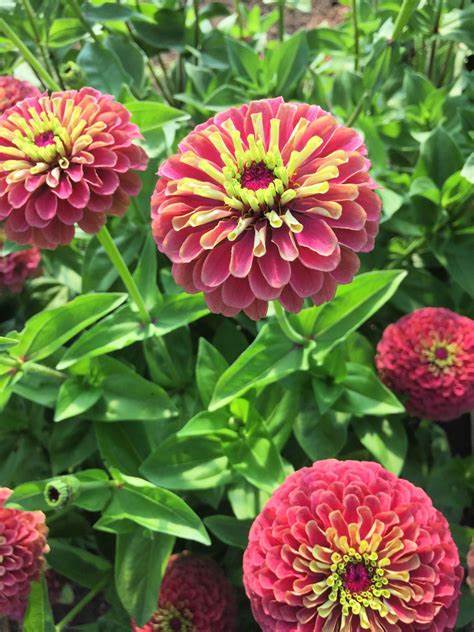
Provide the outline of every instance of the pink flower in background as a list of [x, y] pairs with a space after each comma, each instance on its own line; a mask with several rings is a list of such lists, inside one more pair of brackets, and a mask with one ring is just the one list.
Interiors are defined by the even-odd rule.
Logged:
[[6, 291], [17, 293], [21, 291], [27, 278], [37, 275], [41, 259], [40, 249], [34, 248], [13, 252], [6, 255], [1, 255], [1, 241], [0, 243], [0, 293]]
[[379, 464], [368, 462], [325, 460], [291, 474], [273, 495], [251, 527], [248, 546], [244, 555], [244, 583], [255, 617], [263, 632], [352, 632], [450, 632], [455, 626], [463, 572], [447, 521], [433, 506], [431, 500], [424, 491], [386, 471]]
[[0, 488], [0, 617], [4, 616], [12, 619], [21, 620], [26, 609], [31, 583], [38, 579], [44, 566], [44, 555], [49, 549], [46, 542], [47, 530], [44, 513], [37, 511], [23, 511], [4, 508], [4, 504], [12, 492], [6, 488]]
[[158, 172], [160, 177], [152, 198], [152, 231], [159, 249], [172, 260], [174, 279], [189, 292], [203, 291], [211, 311], [231, 316], [242, 310], [255, 321], [266, 315], [269, 300], [278, 299], [288, 311], [299, 312], [306, 297], [318, 305], [333, 298], [338, 284], [349, 283], [359, 268], [358, 252], [371, 251], [378, 228], [381, 202], [373, 190], [376, 186], [368, 172], [370, 165], [362, 139], [356, 131], [343, 126], [318, 106], [284, 102], [282, 97], [253, 102], [221, 113], [197, 127], [179, 144], [179, 152], [164, 162]]
[[218, 565], [210, 558], [185, 552], [171, 557], [162, 582], [158, 603], [158, 609], [150, 621], [142, 628], [132, 624], [133, 632], [224, 632], [231, 632], [236, 629], [236, 606], [233, 588]]
[[11, 76], [0, 76], [0, 114], [23, 99], [30, 97], [39, 97], [41, 94], [38, 88], [32, 85], [28, 82], [17, 79]]
[[468, 575], [467, 579], [467, 583], [470, 588], [472, 594], [474, 594], [474, 538], [471, 543], [467, 558]]
[[137, 126], [131, 123], [129, 112], [109, 95], [104, 95], [92, 88], [82, 88], [24, 100], [7, 110], [0, 119], [0, 219], [5, 221], [5, 230], [8, 238], [22, 244], [33, 244], [43, 248], [54, 248], [61, 244], [68, 244], [74, 237], [76, 225], [88, 233], [96, 233], [105, 222], [107, 215], [123, 215], [129, 204], [129, 196], [138, 194], [141, 180], [135, 170], [145, 170], [147, 161], [144, 151], [132, 142], [140, 136]]
[[474, 408], [474, 320], [461, 316], [447, 309], [429, 307], [419, 309], [388, 326], [385, 330], [377, 348], [376, 365], [382, 380], [405, 400], [406, 407], [409, 413], [415, 416], [440, 421], [449, 421]]

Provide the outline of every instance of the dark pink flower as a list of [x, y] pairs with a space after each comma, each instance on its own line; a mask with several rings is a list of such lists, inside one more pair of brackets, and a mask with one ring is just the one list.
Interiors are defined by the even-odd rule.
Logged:
[[470, 589], [472, 594], [474, 594], [474, 538], [471, 543], [467, 558], [468, 575], [467, 579], [467, 583]]
[[161, 586], [157, 610], [150, 621], [142, 628], [132, 624], [132, 632], [231, 632], [236, 629], [236, 606], [233, 588], [217, 564], [210, 558], [185, 552], [171, 557]]
[[368, 172], [370, 165], [362, 139], [356, 131], [343, 126], [318, 106], [284, 102], [282, 98], [258, 101], [222, 112], [194, 129], [179, 146], [179, 152], [164, 162], [158, 172], [160, 177], [152, 198], [152, 230], [158, 249], [171, 258], [174, 279], [189, 292], [203, 291], [211, 311], [231, 316], [242, 310], [254, 320], [265, 316], [269, 300], [278, 299], [288, 311], [299, 312], [306, 297], [318, 305], [332, 298], [338, 284], [350, 282], [360, 266], [356, 253], [371, 251], [378, 228], [381, 202], [373, 190], [376, 186]]
[[385, 330], [377, 348], [376, 365], [382, 380], [404, 399], [408, 412], [415, 416], [440, 421], [449, 421], [474, 408], [474, 321], [444, 308], [428, 308], [419, 309], [388, 326]]
[[39, 511], [23, 511], [4, 508], [4, 504], [12, 492], [5, 488], [0, 488], [0, 615], [21, 621], [26, 609], [31, 583], [38, 579], [44, 566], [44, 555], [49, 549], [46, 542], [47, 530], [45, 523], [45, 515]]
[[43, 248], [54, 248], [60, 244], [68, 244], [74, 236], [76, 225], [88, 233], [96, 233], [105, 222], [107, 215], [123, 215], [129, 204], [129, 195], [136, 195], [140, 189], [140, 179], [135, 170], [145, 170], [147, 157], [142, 149], [132, 143], [140, 135], [137, 126], [131, 123], [129, 112], [109, 95], [104, 95], [92, 88], [81, 88], [23, 100], [5, 112], [0, 119], [0, 219], [5, 221], [5, 230], [8, 238], [22, 244], [31, 243]]
[[28, 82], [17, 79], [11, 76], [0, 76], [0, 114], [23, 99], [30, 97], [39, 97], [41, 94], [38, 88], [32, 85]]
[[451, 632], [455, 626], [463, 570], [446, 520], [423, 490], [383, 469], [379, 464], [368, 462], [325, 460], [291, 474], [273, 495], [251, 527], [248, 546], [244, 555], [244, 583], [255, 618], [264, 632], [432, 632]]
[[0, 293], [7, 291], [14, 293], [20, 292], [22, 289], [27, 278], [37, 275], [41, 259], [41, 255], [39, 249], [33, 247], [28, 249], [14, 252], [4, 255], [1, 254], [1, 241], [0, 244]]

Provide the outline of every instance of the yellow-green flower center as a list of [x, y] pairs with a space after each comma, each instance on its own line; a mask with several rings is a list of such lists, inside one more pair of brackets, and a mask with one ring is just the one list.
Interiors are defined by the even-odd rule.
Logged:
[[430, 364], [430, 369], [435, 373], [441, 373], [446, 371], [456, 363], [456, 357], [460, 347], [455, 343], [450, 343], [437, 339], [422, 350], [422, 355]]
[[158, 610], [153, 617], [153, 621], [152, 622], [153, 628], [160, 632], [194, 632], [194, 626], [192, 622], [192, 613], [186, 609], [178, 610], [175, 606], [169, 605]]

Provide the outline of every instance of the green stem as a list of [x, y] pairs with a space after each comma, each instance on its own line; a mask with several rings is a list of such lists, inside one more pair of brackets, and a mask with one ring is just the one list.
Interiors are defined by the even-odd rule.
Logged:
[[0, 18], [0, 29], [6, 36], [17, 48], [27, 63], [28, 63], [38, 76], [45, 86], [52, 90], [60, 90], [60, 86], [36, 58], [28, 48], [3, 18]]
[[199, 50], [200, 39], [200, 35], [199, 12], [199, 0], [193, 0], [194, 18], [194, 47]]
[[55, 73], [53, 71], [54, 69], [46, 47], [42, 44], [41, 40], [41, 36], [37, 24], [37, 19], [34, 12], [29, 0], [21, 0], [26, 14], [34, 35], [35, 42], [43, 60], [43, 62], [51, 76]]
[[157, 57], [157, 59], [163, 74], [163, 78], [166, 85], [166, 87], [172, 101], [173, 103], [173, 87], [171, 79], [169, 76], [166, 66], [160, 54], [158, 52]]
[[433, 27], [433, 39], [430, 52], [427, 71], [427, 77], [431, 80], [433, 75], [436, 56], [437, 44], [437, 38], [439, 30], [443, 4], [443, 0], [438, 0], [435, 17], [435, 21]]
[[76, 617], [82, 610], [89, 603], [104, 589], [107, 584], [109, 580], [108, 578], [103, 578], [71, 609], [68, 613], [55, 627], [56, 632], [60, 632], [66, 628]]
[[273, 306], [277, 320], [283, 332], [288, 339], [299, 345], [304, 345], [308, 344], [309, 340], [297, 332], [290, 323], [286, 313], [279, 301], [273, 301]]
[[352, 0], [352, 16], [354, 36], [354, 68], [356, 72], [359, 70], [359, 32], [358, 17], [357, 0]]
[[237, 17], [237, 21], [239, 28], [239, 34], [240, 38], [244, 38], [244, 27], [242, 11], [240, 0], [234, 0], [234, 6]]
[[100, 41], [89, 22], [85, 18], [82, 13], [81, 9], [77, 1], [78, 0], [67, 0], [67, 4], [68, 3], [72, 11], [76, 16], [82, 24], [86, 30], [91, 36], [95, 43], [101, 45]]
[[108, 230], [105, 224], [97, 234], [98, 239], [118, 272], [131, 298], [135, 303], [138, 309], [140, 316], [144, 323], [149, 323], [151, 319], [143, 298], [130, 272]]
[[278, 8], [279, 12], [278, 17], [278, 29], [279, 37], [280, 41], [283, 41], [285, 32], [285, 0], [279, 0], [279, 4]]
[[355, 109], [350, 117], [347, 122], [347, 126], [350, 127], [355, 123], [362, 111], [366, 101], [369, 96], [369, 92], [365, 91], [367, 92], [364, 92], [359, 101]]

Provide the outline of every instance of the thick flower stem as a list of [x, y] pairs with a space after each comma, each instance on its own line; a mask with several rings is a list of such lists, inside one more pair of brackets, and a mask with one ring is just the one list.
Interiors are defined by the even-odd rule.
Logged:
[[11, 27], [6, 22], [3, 18], [0, 18], [0, 29], [12, 43], [16, 46], [23, 57], [44, 84], [47, 87], [52, 90], [59, 90], [61, 89], [59, 85], [36, 58]]
[[105, 224], [96, 235], [100, 242], [120, 276], [128, 292], [130, 297], [135, 303], [141, 318], [144, 323], [149, 323], [151, 319], [143, 298], [131, 274], [108, 230]]
[[305, 345], [309, 342], [307, 339], [296, 331], [290, 323], [284, 309], [278, 301], [273, 301], [273, 307], [275, 311], [275, 314], [281, 329], [287, 338], [293, 342], [299, 345]]
[[357, 0], [352, 0], [352, 16], [354, 36], [354, 70], [357, 72], [359, 69], [359, 36], [358, 13]]
[[104, 589], [110, 578], [103, 578], [81, 599], [55, 627], [55, 632], [60, 632], [66, 628], [71, 623], [87, 604], [88, 604]]

